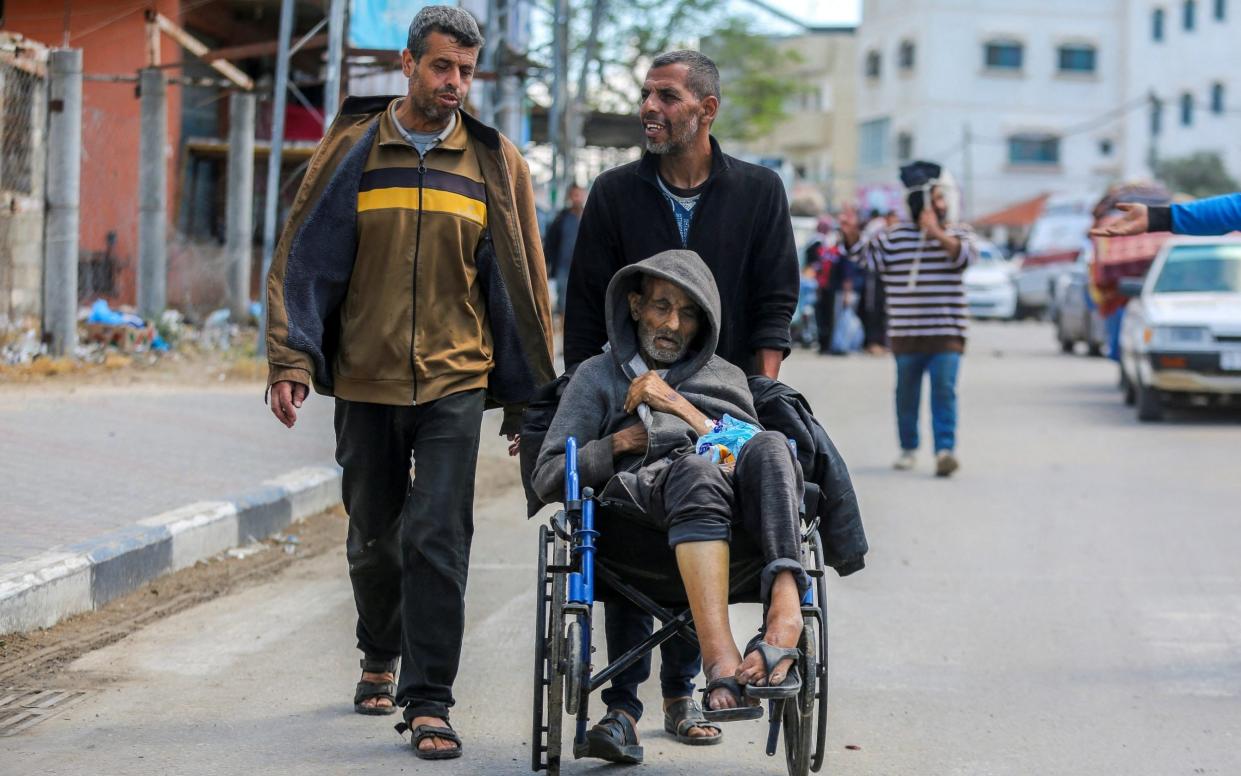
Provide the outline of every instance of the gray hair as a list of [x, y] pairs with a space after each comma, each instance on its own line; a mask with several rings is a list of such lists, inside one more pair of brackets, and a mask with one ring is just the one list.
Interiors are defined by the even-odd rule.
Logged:
[[467, 48], [477, 48], [483, 45], [484, 39], [475, 19], [468, 11], [456, 6], [433, 5], [424, 7], [416, 14], [409, 27], [407, 46], [414, 60], [419, 61], [427, 49], [427, 39], [430, 33], [438, 32], [451, 36], [460, 45]]
[[709, 96], [714, 96], [717, 100], [721, 99], [719, 70], [714, 62], [708, 57], [700, 52], [689, 50], [679, 50], [660, 54], [652, 60], [651, 69], [677, 64], [685, 64], [688, 72], [687, 85], [699, 101]]

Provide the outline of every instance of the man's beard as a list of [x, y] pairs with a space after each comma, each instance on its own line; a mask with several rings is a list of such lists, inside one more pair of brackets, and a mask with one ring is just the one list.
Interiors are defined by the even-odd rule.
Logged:
[[[680, 360], [688, 350], [688, 343], [680, 336], [667, 330], [651, 329], [640, 323], [638, 329], [640, 344], [643, 354], [649, 359], [659, 364], [670, 365]], [[656, 341], [660, 337], [667, 338], [677, 342], [678, 346], [674, 349], [661, 348]]]
[[645, 147], [648, 152], [661, 155], [678, 154], [690, 146], [700, 126], [700, 115], [696, 114], [679, 126], [670, 122], [669, 129], [669, 139], [662, 143], [653, 142], [645, 139]]
[[438, 104], [437, 97], [442, 94], [450, 94], [457, 98], [459, 104], [464, 103], [463, 96], [451, 87], [428, 93], [424, 87], [422, 82], [416, 73], [411, 79], [410, 99], [412, 109], [431, 122], [438, 122], [445, 121], [457, 109]]

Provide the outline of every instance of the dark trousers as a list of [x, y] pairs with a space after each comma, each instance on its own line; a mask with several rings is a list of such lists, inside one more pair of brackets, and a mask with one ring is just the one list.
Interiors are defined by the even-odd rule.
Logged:
[[[786, 439], [778, 432], [764, 431], [745, 444], [731, 474], [699, 455], [687, 455], [674, 462], [663, 476], [645, 509], [668, 528], [670, 546], [689, 541], [730, 540], [733, 527], [739, 525], [760, 549], [766, 563], [761, 576], [761, 599], [766, 603], [776, 574], [792, 570], [803, 595], [810, 582], [800, 562], [800, 507], [804, 491], [801, 472]], [[693, 680], [702, 666], [699, 651], [678, 637], [662, 644], [661, 684], [664, 698], [686, 697], [693, 692]], [[605, 609], [608, 658], [613, 661], [652, 632], [652, 618], [631, 604], [608, 603]], [[651, 659], [649, 653], [615, 678], [600, 697], [609, 709], [622, 709], [639, 719], [644, 708], [637, 696], [638, 686], [650, 677]]]
[[818, 292], [815, 308], [815, 316], [818, 332], [818, 353], [825, 354], [832, 351], [832, 339], [834, 328], [836, 299], [837, 293], [834, 289], [821, 288]]
[[[405, 706], [405, 719], [426, 715], [446, 718], [453, 703], [452, 688], [458, 669], [465, 621], [464, 600], [473, 526], [472, 503], [484, 394], [481, 389], [452, 395], [419, 406], [394, 406], [337, 400], [335, 413], [336, 459], [343, 468], [343, 502], [349, 518], [347, 556], [358, 618], [356, 631], [359, 649], [370, 658], [387, 660], [401, 656], [396, 704]], [[411, 455], [415, 470], [411, 479]]]

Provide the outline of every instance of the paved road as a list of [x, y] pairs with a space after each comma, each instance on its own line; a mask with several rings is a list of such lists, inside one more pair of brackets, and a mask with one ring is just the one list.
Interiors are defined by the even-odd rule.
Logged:
[[[928, 454], [918, 472], [893, 473], [892, 366], [889, 359], [823, 359], [799, 353], [786, 368], [789, 381], [804, 388], [852, 464], [873, 549], [866, 572], [831, 583], [833, 697], [828, 772], [844, 774], [1241, 774], [1241, 484], [1236, 465], [1241, 423], [1196, 414], [1156, 426], [1138, 426], [1113, 390], [1114, 369], [1106, 361], [1058, 356], [1045, 327], [980, 325], [963, 369], [961, 475], [948, 482], [932, 478]], [[469, 601], [469, 626], [455, 722], [467, 739], [467, 758], [429, 765], [413, 759], [386, 719], [355, 716], [347, 704], [357, 675], [351, 646], [351, 604], [341, 552], [296, 565], [278, 579], [182, 613], [77, 661], [65, 677], [96, 692], [81, 704], [15, 738], [0, 739], [0, 771], [18, 773], [340, 773], [357, 771], [456, 774], [523, 774], [527, 768], [534, 526], [523, 520], [516, 493], [492, 491], [480, 505]], [[783, 763], [761, 755], [759, 723], [730, 724], [723, 746], [692, 750], [670, 743], [653, 715], [641, 724], [648, 754], [642, 774], [783, 773]], [[733, 619], [739, 634], [753, 627], [757, 611], [736, 606]], [[566, 773], [618, 773], [618, 769], [569, 761]]]
[[0, 490], [0, 564], [25, 559], [53, 548], [91, 539], [144, 518], [200, 500], [219, 500], [256, 488], [266, 480], [307, 465], [331, 465], [334, 453], [331, 401], [312, 396], [305, 406], [306, 432], [293, 435], [274, 420], [261, 400], [262, 385], [229, 383], [198, 388], [152, 385], [126, 389], [109, 386], [88, 386], [70, 392], [58, 387], [39, 392], [23, 386], [0, 392], [0, 466], [6, 484]]

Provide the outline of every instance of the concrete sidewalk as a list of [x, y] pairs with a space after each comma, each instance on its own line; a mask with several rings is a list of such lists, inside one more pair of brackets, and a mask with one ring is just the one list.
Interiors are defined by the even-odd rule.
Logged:
[[289, 523], [339, 503], [339, 472], [333, 461], [332, 401], [318, 396], [308, 401], [295, 431], [277, 424], [262, 402], [262, 384], [246, 382], [203, 387], [169, 385], [8, 387], [0, 393], [0, 463], [6, 484], [0, 496], [0, 633], [49, 626], [66, 616], [98, 606], [162, 574], [283, 529]]
[[59, 545], [75, 544], [193, 502], [237, 496], [269, 479], [309, 465], [333, 465], [332, 401], [315, 395], [307, 401], [297, 428], [291, 431], [276, 422], [263, 403], [261, 383], [229, 384], [202, 388], [141, 385], [130, 388], [104, 386], [79, 388], [71, 393], [61, 388], [0, 391], [0, 469], [6, 484], [0, 493], [0, 565], [23, 560]]

